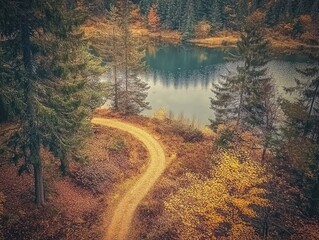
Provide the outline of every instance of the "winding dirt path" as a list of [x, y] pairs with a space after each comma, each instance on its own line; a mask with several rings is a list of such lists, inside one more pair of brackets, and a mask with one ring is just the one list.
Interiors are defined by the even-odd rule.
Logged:
[[119, 121], [114, 119], [94, 118], [91, 123], [118, 129], [129, 133], [142, 142], [149, 152], [150, 158], [147, 168], [143, 174], [139, 178], [127, 191], [119, 201], [113, 213], [110, 224], [107, 229], [107, 234], [105, 240], [127, 240], [132, 220], [136, 209], [141, 201], [152, 187], [165, 169], [165, 154], [163, 149], [159, 142], [147, 132], [130, 124]]

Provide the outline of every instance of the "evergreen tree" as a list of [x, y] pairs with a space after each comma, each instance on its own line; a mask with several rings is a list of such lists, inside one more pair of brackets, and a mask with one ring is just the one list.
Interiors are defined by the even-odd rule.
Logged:
[[247, 21], [237, 45], [237, 49], [238, 55], [232, 55], [230, 60], [242, 62], [237, 65], [236, 72], [223, 76], [219, 82], [213, 85], [213, 89], [212, 90], [215, 96], [211, 100], [211, 107], [215, 112], [216, 116], [215, 120], [211, 121], [213, 128], [220, 123], [234, 120], [238, 126], [243, 127], [245, 126], [250, 127], [260, 126], [264, 125], [266, 109], [264, 105], [265, 97], [269, 93], [263, 93], [266, 84], [270, 84], [270, 79], [267, 75], [267, 70], [266, 65], [269, 60], [269, 44], [263, 37], [260, 31], [260, 27], [256, 19], [253, 17]]
[[146, 101], [148, 86], [145, 82], [140, 79], [138, 75], [144, 68], [143, 59], [145, 54], [142, 43], [133, 37], [129, 28], [130, 26], [129, 12], [132, 5], [129, 1], [123, 0], [125, 1], [119, 1], [117, 5], [110, 9], [108, 23], [112, 29], [109, 34], [107, 31], [103, 31], [103, 34], [96, 37], [93, 42], [95, 48], [107, 62], [107, 63], [112, 69], [111, 75], [114, 83], [109, 85], [110, 98], [113, 109], [123, 114], [137, 114], [144, 110], [149, 108], [149, 103]]
[[183, 10], [183, 4], [182, 0], [172, 0], [168, 2], [167, 7], [166, 14], [164, 22], [164, 25], [169, 28], [179, 30], [177, 31], [181, 31], [182, 22]]
[[294, 92], [299, 97], [293, 102], [284, 99], [281, 103], [281, 107], [286, 117], [282, 130], [282, 135], [281, 158], [288, 162], [293, 175], [298, 183], [303, 192], [304, 199], [302, 203], [307, 215], [314, 216], [319, 214], [319, 155], [319, 56], [315, 54], [311, 57], [314, 61], [312, 65], [301, 69], [297, 69], [297, 71], [303, 79], [296, 79], [296, 86], [286, 90], [289, 92]]
[[154, 3], [155, 5], [155, 0], [141, 0], [139, 4], [142, 14], [146, 15], [148, 12], [150, 8]]
[[196, 23], [196, 21], [195, 17], [196, 17], [194, 9], [194, 1], [192, 0], [187, 0], [185, 7], [185, 11], [183, 17], [182, 23], [182, 27], [183, 39], [187, 39], [191, 37], [193, 34], [194, 27]]
[[0, 47], [0, 114], [1, 112], [0, 118], [0, 122], [6, 122], [14, 119], [21, 109], [23, 102], [19, 101], [15, 101], [15, 96], [20, 96], [16, 99], [21, 99], [21, 95], [22, 93], [21, 88], [15, 85], [14, 77], [13, 77], [15, 73], [18, 74], [18, 71], [15, 71], [6, 61], [6, 54]]
[[293, 0], [286, 0], [285, 6], [283, 10], [283, 14], [282, 18], [287, 21], [288, 21], [294, 18], [294, 11]]
[[213, 0], [213, 3], [211, 5], [211, 12], [210, 21], [212, 24], [214, 29], [219, 30], [221, 28], [222, 24], [222, 12], [221, 5], [219, 0]]
[[[5, 1], [0, 1], [0, 8], [3, 14], [0, 15], [0, 32], [3, 39], [0, 46], [6, 57], [1, 63], [1, 70], [6, 67], [10, 73], [4, 76], [4, 85], [11, 90], [13, 86], [20, 94], [14, 96], [13, 102], [22, 103], [16, 117], [20, 125], [19, 129], [13, 134], [8, 143], [12, 150], [12, 160], [16, 163], [23, 160], [19, 173], [33, 168], [35, 184], [35, 197], [38, 207], [44, 204], [43, 172], [43, 164], [40, 153], [41, 147], [45, 147], [61, 161], [61, 169], [66, 171], [68, 157], [79, 158], [79, 149], [84, 141], [84, 136], [88, 131], [90, 124], [90, 114], [93, 108], [100, 104], [100, 95], [94, 91], [100, 87], [91, 69], [99, 70], [99, 66], [92, 59], [77, 27], [85, 20], [82, 8], [73, 3], [61, 1], [24, 1], [16, 0], [9, 7]], [[9, 80], [14, 82], [8, 85]]]
[[241, 26], [245, 22], [245, 18], [249, 15], [249, 1], [245, 0], [238, 0], [240, 1], [236, 1], [236, 6], [235, 4], [236, 10], [236, 25]]
[[311, 13], [314, 19], [318, 22], [319, 20], [319, 0], [315, 0], [313, 3], [312, 7], [311, 8]]
[[282, 5], [283, 5], [282, 1], [277, 1], [272, 4], [267, 12], [266, 17], [266, 22], [271, 26], [273, 26], [279, 23], [280, 16], [282, 12]]
[[[297, 72], [302, 76], [302, 80], [296, 78], [296, 87], [289, 88], [285, 89], [289, 92], [295, 92], [299, 95], [297, 102], [299, 107], [303, 109], [300, 113], [299, 117], [295, 117], [292, 115], [288, 114], [288, 118], [290, 122], [288, 125], [293, 128], [297, 131], [298, 135], [308, 136], [314, 143], [319, 143], [319, 55], [311, 55], [311, 57], [314, 61], [314, 65], [301, 69], [297, 69]], [[295, 103], [286, 102], [287, 107], [288, 109], [290, 104], [294, 105]]]

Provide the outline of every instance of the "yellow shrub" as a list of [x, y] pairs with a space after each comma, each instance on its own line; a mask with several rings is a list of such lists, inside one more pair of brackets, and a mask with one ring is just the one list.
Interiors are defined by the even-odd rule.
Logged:
[[190, 183], [188, 187], [179, 190], [165, 202], [165, 207], [169, 215], [177, 224], [177, 230], [181, 239], [221, 239], [227, 235], [231, 239], [244, 239], [243, 236], [249, 236], [249, 239], [258, 239], [253, 227], [247, 219], [251, 219], [259, 216], [252, 206], [263, 207], [269, 206], [269, 201], [265, 198], [266, 191], [260, 186], [268, 181], [264, 170], [261, 165], [252, 161], [247, 157], [242, 161], [243, 156], [238, 156], [235, 152], [227, 151], [220, 154], [219, 158], [220, 160], [210, 179], [201, 179], [198, 177], [187, 173], [187, 178]]
[[200, 21], [195, 27], [195, 37], [198, 38], [207, 38], [209, 35], [211, 31], [212, 27], [207, 21]]

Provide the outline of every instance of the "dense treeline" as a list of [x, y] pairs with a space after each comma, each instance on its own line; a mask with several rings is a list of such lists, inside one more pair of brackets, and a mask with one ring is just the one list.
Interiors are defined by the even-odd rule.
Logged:
[[226, 28], [237, 30], [242, 26], [244, 18], [257, 10], [265, 13], [266, 17], [266, 22], [270, 27], [282, 22], [290, 22], [302, 15], [308, 14], [315, 18], [318, 18], [319, 6], [319, 1], [305, 0], [285, 0], [275, 1], [253, 0], [242, 0], [238, 1], [232, 0], [199, 0], [201, 1], [189, 0], [185, 1], [179, 0], [140, 0], [142, 1], [137, 1], [143, 14], [147, 14], [153, 5], [158, 9], [158, 13], [161, 20], [161, 24], [166, 28], [180, 30], [184, 32], [192, 30], [192, 27], [201, 21], [208, 21], [215, 29]]

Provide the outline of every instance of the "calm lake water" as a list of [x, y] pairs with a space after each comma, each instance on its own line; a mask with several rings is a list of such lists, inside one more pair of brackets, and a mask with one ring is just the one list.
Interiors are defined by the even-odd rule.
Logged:
[[[151, 117], [158, 109], [163, 108], [177, 117], [187, 118], [191, 120], [195, 120], [197, 124], [202, 126], [209, 123], [209, 118], [213, 118], [213, 112], [210, 108], [210, 98], [212, 94], [210, 90], [213, 82], [219, 79], [221, 74], [225, 74], [228, 70], [232, 71], [236, 68], [236, 63], [227, 63], [224, 59], [225, 53], [220, 49], [207, 48], [190, 45], [163, 45], [159, 46], [153, 46], [149, 47], [146, 58], [146, 62], [148, 66], [148, 72], [140, 76], [151, 86], [147, 100], [151, 103], [152, 110], [145, 111], [142, 113]], [[269, 74], [274, 78], [277, 88], [278, 94], [284, 94], [283, 86], [293, 86], [295, 77], [300, 77], [295, 70], [296, 67], [305, 67], [309, 59], [305, 56], [299, 55], [281, 55], [276, 57], [268, 64]]]

